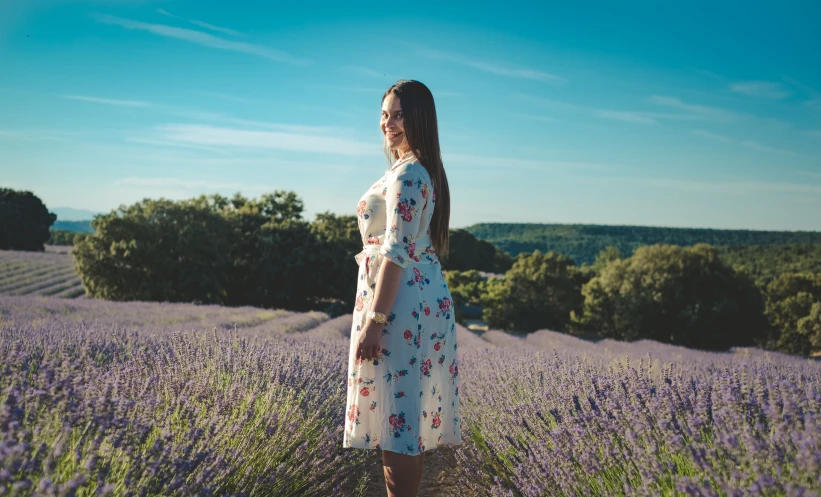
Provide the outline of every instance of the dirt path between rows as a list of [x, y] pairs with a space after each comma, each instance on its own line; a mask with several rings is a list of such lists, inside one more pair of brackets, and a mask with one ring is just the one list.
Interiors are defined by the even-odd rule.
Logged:
[[[426, 451], [421, 485], [417, 497], [477, 497], [475, 493], [466, 493], [458, 483], [459, 469], [454, 454], [455, 448], [443, 446], [434, 450]], [[381, 460], [381, 451], [374, 451], [375, 455], [379, 457], [379, 462], [371, 472], [370, 482], [365, 493], [365, 497], [385, 497], [387, 494]]]

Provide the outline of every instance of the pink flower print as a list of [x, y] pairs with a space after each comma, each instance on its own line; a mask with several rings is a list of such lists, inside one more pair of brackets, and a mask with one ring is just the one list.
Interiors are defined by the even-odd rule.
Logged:
[[425, 448], [424, 444], [423, 443], [422, 438], [420, 435], [418, 438], [418, 451], [420, 452], [424, 452]]
[[359, 420], [358, 419], [360, 412], [359, 407], [354, 404], [349, 408], [348, 415], [348, 420], [356, 424], [360, 424]]
[[367, 397], [370, 393], [370, 391], [368, 387], [364, 387], [360, 390], [360, 394], [363, 396]]
[[399, 392], [395, 393], [395, 398], [400, 398], [405, 396], [404, 390]]
[[449, 367], [450, 376], [450, 380], [453, 381], [454, 377], [458, 375], [458, 365], [456, 364], [456, 360], [455, 358]]
[[358, 295], [356, 299], [356, 310], [358, 311], [362, 311], [364, 307], [364, 300], [362, 295]]
[[420, 363], [420, 368], [422, 372], [423, 375], [430, 377], [430, 369], [432, 365], [430, 358], [426, 359]]
[[441, 366], [444, 362], [445, 360], [445, 356], [446, 355], [442, 354], [439, 359], [438, 362]]
[[427, 184], [422, 184], [421, 193], [421, 194], [423, 198], [427, 198], [428, 188]]
[[412, 341], [413, 334], [412, 333], [410, 330], [405, 330], [404, 335], [403, 335], [409, 345], [411, 345]]
[[437, 341], [434, 346], [434, 349], [437, 351], [439, 351], [441, 347], [441, 342], [439, 342]]
[[376, 401], [373, 401], [370, 406], [369, 409], [373, 411], [374, 410], [375, 410], [377, 403]]
[[430, 315], [430, 308], [425, 301], [424, 306], [424, 313], [427, 317], [428, 316]]
[[404, 240], [406, 243], [406, 249], [409, 255], [413, 260], [418, 261], [419, 261], [419, 257], [415, 255], [416, 242], [412, 242], [408, 243], [407, 241], [407, 237], [405, 237]]
[[437, 413], [433, 414], [431, 428], [438, 429], [441, 424], [441, 420], [440, 415], [437, 411]]
[[358, 204], [357, 209], [357, 214], [365, 219], [369, 219], [369, 215], [366, 211], [366, 207], [367, 207], [366, 201], [363, 200]]
[[444, 312], [445, 312], [449, 311], [452, 305], [450, 298], [446, 297], [442, 299], [438, 299], [439, 303], [439, 308]]

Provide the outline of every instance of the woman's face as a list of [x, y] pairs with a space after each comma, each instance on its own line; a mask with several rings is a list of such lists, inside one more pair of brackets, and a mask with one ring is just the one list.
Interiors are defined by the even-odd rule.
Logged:
[[380, 127], [384, 135], [390, 149], [403, 153], [410, 149], [404, 130], [404, 124], [401, 106], [399, 99], [392, 91], [383, 99], [380, 123]]

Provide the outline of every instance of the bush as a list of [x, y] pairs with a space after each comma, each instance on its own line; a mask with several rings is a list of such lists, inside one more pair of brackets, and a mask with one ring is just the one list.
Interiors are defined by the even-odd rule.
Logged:
[[476, 270], [496, 273], [500, 273], [510, 269], [512, 262], [510, 255], [488, 242], [477, 238], [467, 231], [460, 229], [449, 230], [450, 255], [440, 261], [443, 269], [448, 270], [463, 271]]
[[313, 224], [302, 220], [302, 202], [291, 192], [279, 191], [251, 200], [237, 194], [230, 200], [215, 194], [178, 202], [146, 199], [139, 203], [96, 218], [93, 222], [96, 233], [79, 242], [74, 252], [76, 265], [90, 296], [112, 300], [138, 300], [211, 303], [306, 310], [312, 308], [347, 310], [354, 305], [357, 268], [353, 256], [362, 249], [355, 215], [339, 217], [329, 213], [319, 214]]
[[121, 301], [131, 300], [210, 303], [221, 304], [226, 302], [225, 287], [231, 262], [228, 232], [229, 227], [214, 205], [206, 205], [203, 199], [179, 202], [147, 199], [128, 207], [122, 207], [110, 214], [96, 216], [92, 223], [97, 233], [79, 241], [74, 251], [75, 264], [88, 294], [93, 297]]
[[685, 248], [663, 244], [639, 247], [629, 259], [615, 258], [602, 269], [601, 274], [589, 281], [582, 289], [584, 304], [582, 314], [573, 313], [574, 328], [596, 332], [604, 336], [626, 340], [648, 339], [703, 349], [725, 349], [731, 346], [750, 345], [763, 341], [766, 337], [767, 327], [764, 317], [764, 306], [762, 294], [750, 279], [721, 263], [714, 248], [705, 244]]
[[0, 188], [0, 250], [44, 251], [46, 242], [50, 236], [49, 230], [56, 220], [56, 215], [49, 212], [39, 197], [28, 191], [18, 191], [4, 188]]
[[573, 260], [564, 255], [553, 252], [543, 254], [538, 250], [530, 254], [522, 253], [516, 259], [504, 278], [491, 280], [486, 283], [486, 292], [482, 299], [484, 321], [492, 328], [509, 330], [532, 331], [542, 329], [565, 330], [569, 323], [571, 311], [579, 309], [581, 304], [580, 289], [588, 273], [576, 267]]
[[814, 349], [821, 348], [821, 273], [799, 274], [788, 273], [778, 276], [766, 286], [766, 312], [770, 323], [775, 330], [776, 336], [774, 347], [783, 352], [806, 355]]
[[82, 238], [83, 240], [89, 233], [82, 233], [66, 230], [56, 230], [52, 229], [50, 232], [50, 237], [45, 244], [49, 245], [70, 246], [76, 245]]

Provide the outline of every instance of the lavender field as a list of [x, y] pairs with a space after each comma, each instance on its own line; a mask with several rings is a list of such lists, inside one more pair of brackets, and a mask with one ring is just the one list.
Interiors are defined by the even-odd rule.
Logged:
[[[350, 315], [331, 319], [325, 314], [158, 303], [127, 303], [0, 295], [0, 495], [243, 495], [248, 496], [385, 495], [378, 451], [341, 449]], [[458, 334], [464, 445], [428, 452], [421, 496], [723, 495], [821, 495], [821, 363], [753, 349], [735, 349], [728, 353], [700, 352], [646, 341], [629, 344], [607, 340], [593, 343], [545, 330], [523, 338], [492, 330], [479, 336], [461, 326]]]
[[68, 247], [48, 246], [46, 252], [33, 252], [0, 250], [0, 295], [36, 295], [53, 296], [63, 298], [81, 298], [86, 296], [79, 275], [75, 272], [73, 258], [68, 251]]

